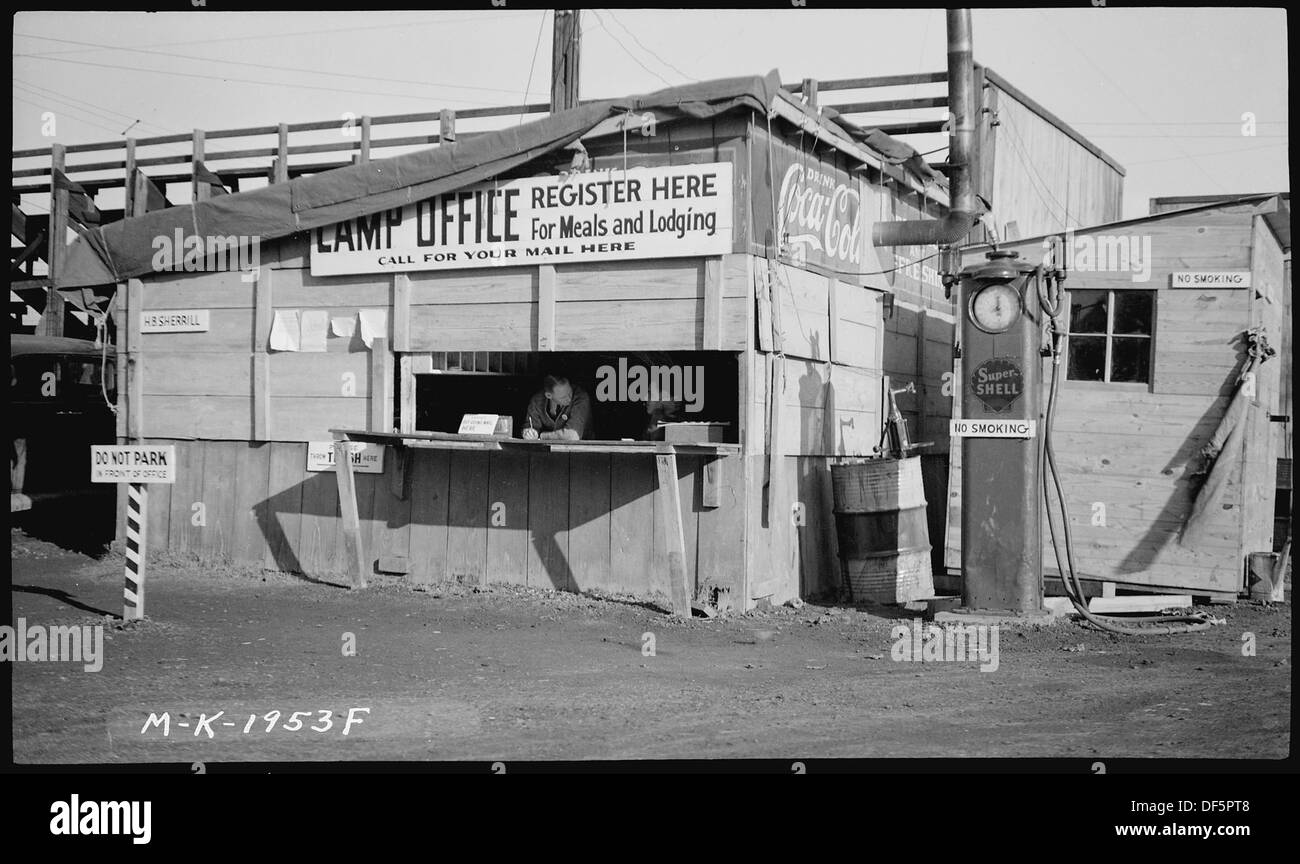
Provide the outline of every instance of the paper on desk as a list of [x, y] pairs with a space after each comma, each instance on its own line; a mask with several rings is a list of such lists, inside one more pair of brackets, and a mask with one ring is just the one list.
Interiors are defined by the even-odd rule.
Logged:
[[327, 335], [329, 327], [329, 313], [324, 310], [308, 310], [301, 313], [301, 336], [299, 350], [305, 352], [325, 352]]
[[368, 349], [372, 346], [372, 341], [376, 338], [387, 338], [387, 309], [363, 309], [359, 312], [360, 330], [360, 337]]
[[277, 310], [274, 317], [269, 346], [272, 351], [298, 351], [300, 342], [300, 326], [298, 310]]

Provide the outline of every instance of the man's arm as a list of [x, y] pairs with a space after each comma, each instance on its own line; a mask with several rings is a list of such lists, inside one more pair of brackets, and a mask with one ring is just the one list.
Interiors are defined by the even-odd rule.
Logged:
[[555, 439], [576, 441], [581, 439], [577, 430], [567, 428], [559, 430], [547, 432], [542, 432], [538, 437], [542, 439]]
[[544, 434], [545, 426], [543, 422], [543, 413], [544, 397], [535, 396], [531, 397], [526, 409], [524, 428], [529, 428], [529, 421], [531, 421], [531, 428], [540, 434]]
[[569, 440], [577, 440], [591, 437], [591, 427], [592, 421], [590, 399], [584, 391], [581, 396], [576, 398], [570, 408], [565, 431], [573, 431], [573, 437]]

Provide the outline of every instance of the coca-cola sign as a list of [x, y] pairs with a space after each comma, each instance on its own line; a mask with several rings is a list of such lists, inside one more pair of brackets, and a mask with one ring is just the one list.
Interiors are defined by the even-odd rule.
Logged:
[[862, 204], [858, 181], [840, 172], [825, 171], [817, 164], [806, 165], [796, 162], [785, 170], [777, 202], [777, 222], [785, 251], [796, 261], [821, 259], [836, 266], [857, 269], [862, 260], [863, 231]]

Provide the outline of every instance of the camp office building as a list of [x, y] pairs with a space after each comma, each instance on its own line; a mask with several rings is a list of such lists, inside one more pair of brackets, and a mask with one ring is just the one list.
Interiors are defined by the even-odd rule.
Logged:
[[[770, 77], [724, 81], [627, 105], [584, 105], [511, 130], [123, 220], [103, 231], [122, 279], [118, 304], [122, 441], [176, 445], [177, 482], [150, 485], [147, 547], [322, 577], [349, 572], [339, 490], [328, 456], [337, 430], [375, 434], [354, 479], [365, 565], [416, 582], [512, 583], [568, 590], [671, 597], [668, 573], [676, 517], [657, 491], [670, 481], [680, 504], [680, 543], [691, 601], [741, 609], [837, 588], [827, 460], [872, 454], [881, 430], [884, 275], [868, 241], [873, 220], [939, 215], [946, 201], [932, 174], [907, 145], [879, 134], [863, 140], [808, 108]], [[578, 442], [521, 443], [524, 407], [545, 374], [563, 374], [592, 397], [594, 437]], [[157, 261], [154, 237], [196, 234], [259, 236], [257, 269], [186, 272], [179, 254]], [[675, 477], [664, 478], [654, 443], [643, 441], [649, 395], [675, 399], [701, 439], [673, 445]], [[456, 435], [465, 414], [509, 415], [514, 439]], [[651, 394], [635, 385], [642, 373], [691, 391]], [[67, 278], [93, 259], [84, 243], [69, 248]]]
[[[942, 217], [946, 184], [908, 144], [816, 109], [817, 88], [805, 81], [802, 97], [770, 76], [693, 84], [634, 100], [585, 104], [529, 124], [386, 160], [377, 160], [125, 219], [102, 228], [112, 267], [84, 241], [68, 247], [60, 285], [118, 283], [119, 441], [176, 445], [177, 483], [150, 485], [147, 548], [323, 577], [355, 570], [399, 574], [414, 584], [453, 580], [672, 598], [674, 559], [680, 557], [690, 601], [735, 609], [841, 592], [828, 466], [832, 458], [871, 456], [880, 440], [886, 389], [914, 382], [919, 393], [898, 397], [914, 439], [935, 442], [923, 455], [935, 567], [942, 568], [947, 485], [954, 310], [939, 284], [933, 247], [871, 248], [875, 221]], [[1117, 219], [1122, 169], [988, 69], [981, 86], [981, 187], [990, 190], [1002, 225], [1027, 233], [1062, 228], [1028, 199], [994, 109], [1019, 118], [1017, 141], [1084, 165], [1099, 179], [1076, 195], [1083, 220]], [[522, 445], [524, 405], [547, 373], [564, 374], [593, 397], [594, 440]], [[672, 478], [664, 476], [663, 443], [640, 442], [648, 416], [632, 377], [666, 368], [695, 384], [679, 417], [710, 433], [673, 446]], [[186, 272], [183, 242], [158, 261], [156, 243], [180, 235], [258, 237], [255, 269]], [[370, 443], [353, 475], [361, 561], [350, 550], [329, 451], [337, 434]], [[455, 435], [466, 413], [511, 416], [514, 439]], [[661, 492], [676, 487], [678, 508]]]

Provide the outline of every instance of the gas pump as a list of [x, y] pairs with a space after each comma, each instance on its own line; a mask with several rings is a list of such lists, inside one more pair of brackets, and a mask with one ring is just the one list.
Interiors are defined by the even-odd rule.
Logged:
[[962, 379], [960, 383], [961, 419], [952, 421], [952, 433], [962, 438], [962, 473], [961, 556], [963, 575], [963, 606], [968, 609], [1043, 614], [1042, 545], [1040, 500], [1041, 466], [1038, 434], [1041, 405], [1043, 312], [1039, 300], [1039, 268], [1019, 260], [1016, 251], [991, 251], [984, 262], [967, 266], [960, 273]]
[[[1081, 616], [1103, 630], [1130, 635], [1155, 635], [1204, 631], [1211, 625], [1204, 615], [1157, 615], [1125, 620], [1091, 613], [1083, 594], [1072, 549], [1069, 509], [1056, 465], [1051, 436], [1054, 410], [1060, 387], [1064, 271], [1022, 263], [1014, 251], [988, 251], [985, 262], [968, 266], [960, 272], [961, 352], [964, 368], [960, 390], [962, 419], [952, 421], [952, 435], [962, 437], [962, 601], [967, 610], [986, 610], [1028, 615], [1043, 614], [1041, 490], [1057, 564], [1068, 596]], [[1042, 357], [1051, 357], [1051, 376], [1045, 414], [1042, 403]], [[1051, 512], [1053, 491], [1060, 518], [1064, 555]], [[945, 285], [959, 280], [946, 274]], [[1053, 482], [1043, 483], [1045, 469]]]

